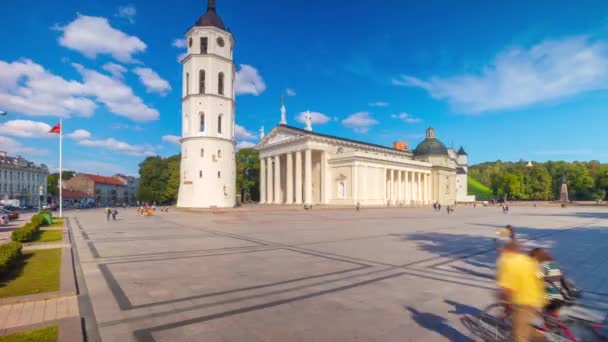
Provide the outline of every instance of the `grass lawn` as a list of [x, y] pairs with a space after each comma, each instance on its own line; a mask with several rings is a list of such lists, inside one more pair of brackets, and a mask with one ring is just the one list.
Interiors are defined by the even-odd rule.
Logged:
[[61, 241], [62, 239], [62, 230], [47, 230], [43, 231], [39, 231], [35, 239], [30, 242], [38, 243], [51, 242]]
[[492, 192], [490, 188], [471, 177], [467, 177], [468, 185], [468, 195], [476, 195], [476, 200], [489, 200], [493, 198]]
[[53, 326], [31, 330], [19, 333], [4, 336], [0, 336], [0, 342], [53, 342], [57, 341], [58, 337], [58, 325]]
[[55, 291], [59, 291], [60, 283], [61, 249], [49, 249], [29, 251], [24, 252], [22, 260], [11, 272], [0, 279], [0, 298], [27, 295]]

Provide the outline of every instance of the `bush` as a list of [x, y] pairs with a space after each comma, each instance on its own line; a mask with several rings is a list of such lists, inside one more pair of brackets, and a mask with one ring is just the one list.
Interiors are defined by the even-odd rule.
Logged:
[[50, 212], [46, 210], [44, 210], [34, 215], [33, 215], [30, 222], [12, 232], [11, 237], [12, 241], [24, 242], [29, 241], [34, 239], [39, 232], [39, 228], [42, 226], [46, 226], [50, 224], [50, 217], [52, 216]]
[[21, 255], [22, 246], [20, 242], [16, 242], [12, 241], [0, 246], [0, 276], [4, 276], [19, 259]]
[[11, 237], [12, 241], [25, 242], [34, 239], [36, 235], [39, 231], [39, 226], [31, 222], [30, 222], [12, 232]]

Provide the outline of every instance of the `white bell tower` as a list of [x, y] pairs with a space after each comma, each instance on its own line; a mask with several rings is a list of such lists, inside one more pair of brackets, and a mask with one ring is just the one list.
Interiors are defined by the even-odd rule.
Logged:
[[233, 62], [233, 51], [234, 39], [216, 12], [215, 0], [208, 0], [207, 10], [186, 34], [188, 49], [187, 56], [180, 62], [183, 66], [182, 123], [180, 184], [177, 207], [190, 208], [232, 207], [236, 204], [235, 192], [236, 184], [235, 135], [235, 102], [234, 90], [235, 66]]

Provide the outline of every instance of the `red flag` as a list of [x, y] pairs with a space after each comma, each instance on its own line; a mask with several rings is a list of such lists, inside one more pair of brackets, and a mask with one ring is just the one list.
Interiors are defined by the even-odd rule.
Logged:
[[61, 125], [60, 123], [52, 127], [50, 131], [48, 132], [51, 133], [60, 134], [61, 132]]

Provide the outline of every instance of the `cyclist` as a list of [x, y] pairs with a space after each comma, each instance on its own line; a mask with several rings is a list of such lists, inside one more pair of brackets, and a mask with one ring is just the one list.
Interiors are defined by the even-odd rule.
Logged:
[[516, 342], [528, 342], [534, 339], [542, 340], [543, 336], [532, 327], [531, 322], [537, 318], [540, 311], [545, 306], [545, 299], [544, 286], [542, 280], [537, 275], [539, 267], [538, 262], [534, 259], [522, 252], [520, 246], [514, 239], [505, 244], [503, 248], [497, 263], [497, 282], [501, 291], [501, 297], [509, 303], [512, 309], [512, 336]]
[[558, 311], [565, 303], [565, 299], [562, 293], [563, 289], [561, 283], [563, 275], [561, 271], [549, 253], [545, 249], [539, 248], [535, 248], [528, 254], [533, 258], [541, 265], [537, 274], [539, 278], [543, 279], [545, 287], [545, 297], [547, 301], [547, 304], [544, 309], [546, 313], [556, 316]]

